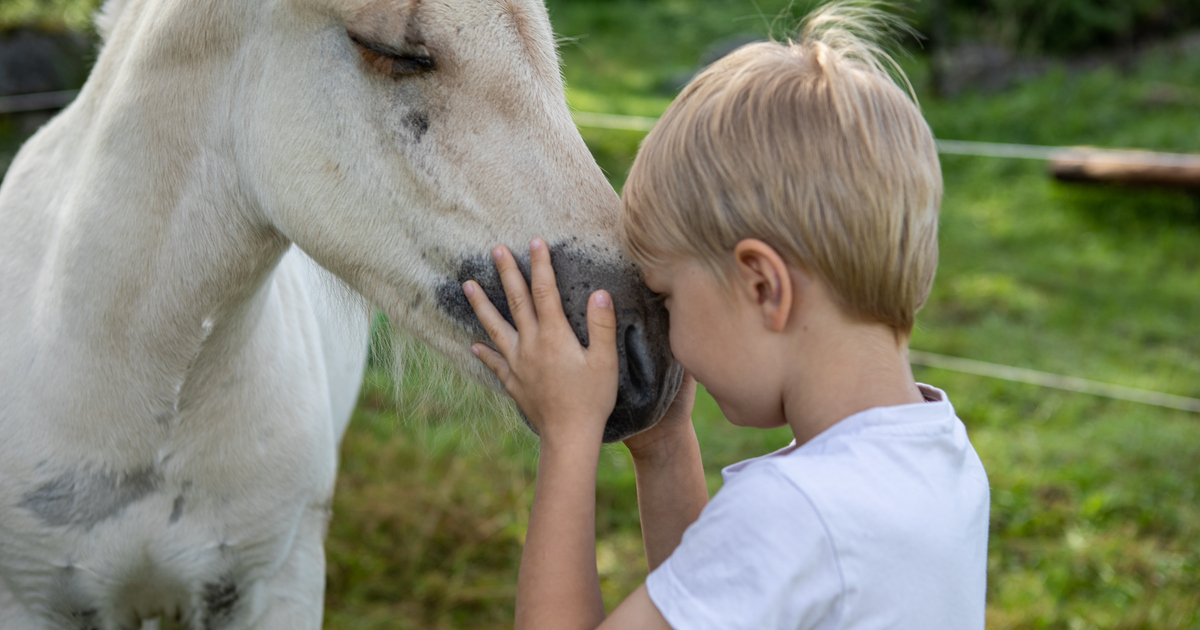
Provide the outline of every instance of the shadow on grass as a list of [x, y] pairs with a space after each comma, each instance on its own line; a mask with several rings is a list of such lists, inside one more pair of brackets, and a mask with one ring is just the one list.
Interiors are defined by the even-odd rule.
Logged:
[[1178, 190], [1151, 188], [1138, 188], [1116, 185], [1094, 185], [1071, 183], [1056, 183], [1052, 188], [1052, 199], [1079, 217], [1082, 221], [1095, 228], [1119, 232], [1144, 232], [1165, 229], [1186, 228], [1200, 231], [1200, 191], [1192, 192]]

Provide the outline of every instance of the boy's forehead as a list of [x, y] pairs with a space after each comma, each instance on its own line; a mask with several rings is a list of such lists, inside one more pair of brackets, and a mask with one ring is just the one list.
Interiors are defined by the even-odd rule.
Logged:
[[642, 265], [641, 270], [645, 284], [654, 291], [659, 292], [668, 289], [686, 276], [697, 273], [708, 274], [708, 268], [700, 260], [688, 257], [672, 259], [652, 265]]
[[687, 260], [668, 260], [652, 265], [641, 265], [643, 280], [649, 288], [657, 293], [668, 292], [676, 283], [689, 266]]

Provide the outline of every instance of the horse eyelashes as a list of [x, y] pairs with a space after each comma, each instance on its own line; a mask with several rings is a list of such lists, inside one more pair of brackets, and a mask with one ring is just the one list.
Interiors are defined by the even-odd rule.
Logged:
[[426, 54], [417, 54], [400, 51], [385, 44], [371, 41], [353, 33], [348, 33], [351, 40], [359, 50], [360, 54], [370, 67], [380, 72], [394, 76], [408, 76], [428, 72], [436, 69], [437, 65], [434, 58]]
[[431, 71], [436, 68], [436, 62], [432, 57], [422, 56], [414, 56], [410, 57], [401, 57], [393, 58], [392, 69], [393, 74], [403, 75], [414, 74]]

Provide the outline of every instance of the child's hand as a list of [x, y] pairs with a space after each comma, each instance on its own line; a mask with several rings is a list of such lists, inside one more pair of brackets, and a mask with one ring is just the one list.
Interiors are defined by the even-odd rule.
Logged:
[[496, 349], [479, 342], [471, 349], [499, 378], [546, 444], [566, 437], [601, 444], [605, 423], [615, 405], [618, 385], [618, 365], [615, 312], [608, 292], [596, 291], [589, 299], [587, 313], [589, 348], [581, 346], [563, 312], [548, 249], [544, 241], [536, 239], [530, 244], [531, 280], [529, 289], [511, 253], [505, 246], [497, 246], [493, 252], [516, 330], [502, 317], [475, 281], [464, 283], [464, 292]]
[[660, 421], [649, 429], [623, 440], [634, 459], [649, 459], [669, 453], [680, 444], [679, 440], [695, 440], [692, 425], [692, 414], [697, 386], [695, 379], [685, 371], [678, 393]]

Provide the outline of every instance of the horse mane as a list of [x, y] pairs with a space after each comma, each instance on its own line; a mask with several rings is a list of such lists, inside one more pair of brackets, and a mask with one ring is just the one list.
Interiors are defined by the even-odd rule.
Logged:
[[533, 444], [533, 434], [525, 430], [519, 411], [511, 399], [501, 390], [487, 386], [469, 377], [447, 357], [389, 319], [341, 279], [309, 258], [307, 272], [317, 290], [313, 296], [324, 308], [353, 311], [371, 319], [371, 341], [364, 387], [374, 387], [387, 393], [399, 420], [422, 431], [450, 428], [460, 434], [468, 448], [484, 448], [504, 436], [515, 438], [519, 443]]

